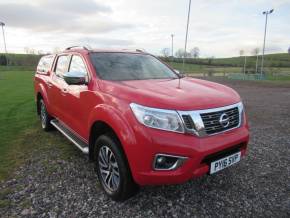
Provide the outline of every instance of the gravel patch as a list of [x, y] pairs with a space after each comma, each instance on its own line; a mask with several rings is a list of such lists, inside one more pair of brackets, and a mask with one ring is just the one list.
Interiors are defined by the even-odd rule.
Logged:
[[[177, 185], [153, 187], [143, 187], [137, 195], [123, 203], [116, 203], [105, 196], [100, 187], [95, 173], [93, 164], [84, 156], [76, 150], [75, 155], [68, 159], [63, 159], [57, 147], [48, 151], [34, 154], [28, 162], [14, 172], [10, 179], [1, 183], [0, 206], [0, 217], [7, 217], [112, 217], [257, 217], [290, 217], [290, 99], [290, 87], [281, 87], [274, 85], [241, 81], [219, 81], [232, 87], [240, 93], [246, 106], [246, 111], [250, 120], [251, 136], [248, 155], [238, 164], [211, 176], [204, 176], [181, 185]], [[55, 131], [50, 134], [60, 134]]]

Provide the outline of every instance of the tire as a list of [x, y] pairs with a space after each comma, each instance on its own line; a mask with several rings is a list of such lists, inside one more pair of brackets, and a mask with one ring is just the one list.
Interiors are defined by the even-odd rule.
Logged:
[[102, 135], [96, 140], [94, 148], [94, 155], [96, 162], [96, 170], [98, 178], [102, 188], [108, 196], [112, 199], [116, 201], [123, 201], [131, 197], [137, 192], [138, 188], [137, 184], [133, 181], [130, 169], [126, 158], [121, 148], [120, 142], [116, 138], [113, 134], [106, 134]]
[[41, 126], [44, 131], [48, 131], [52, 129], [53, 128], [50, 122], [52, 119], [52, 117], [48, 114], [45, 103], [43, 99], [40, 99], [39, 102], [39, 113], [41, 124]]

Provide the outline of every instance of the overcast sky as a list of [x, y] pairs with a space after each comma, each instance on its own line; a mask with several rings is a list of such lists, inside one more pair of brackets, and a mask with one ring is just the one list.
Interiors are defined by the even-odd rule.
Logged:
[[[9, 52], [24, 52], [24, 47], [27, 47], [47, 52], [52, 51], [57, 47], [62, 49], [71, 45], [88, 45], [92, 47], [109, 48], [141, 48], [158, 55], [163, 47], [171, 47], [171, 33], [175, 34], [174, 41], [174, 50], [184, 47], [184, 42], [187, 14], [188, 0], [112, 0], [108, 1], [90, 0], [0, 0], [0, 20], [6, 23], [5, 29], [6, 33], [7, 48]], [[269, 16], [267, 43], [267, 53], [286, 52], [290, 44], [290, 0], [192, 0], [188, 48], [199, 47], [201, 52], [201, 56], [206, 57], [210, 56], [221, 57], [237, 56], [240, 49], [244, 49], [248, 55], [254, 47], [262, 47], [265, 18], [262, 14], [263, 10], [274, 8], [274, 13]], [[0, 40], [0, 52], [4, 50], [2, 34]]]

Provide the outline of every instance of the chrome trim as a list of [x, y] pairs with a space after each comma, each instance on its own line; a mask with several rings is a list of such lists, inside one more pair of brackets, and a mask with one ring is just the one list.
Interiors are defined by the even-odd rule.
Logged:
[[[242, 102], [240, 102], [238, 103], [222, 107], [207, 109], [202, 110], [186, 111], [177, 111], [180, 115], [182, 118], [182, 115], [187, 115], [191, 116], [193, 122], [195, 126], [195, 128], [193, 129], [188, 129], [185, 124], [183, 118], [182, 120], [184, 127], [187, 133], [192, 134], [194, 134], [200, 137], [210, 136], [222, 133], [229, 131], [233, 129], [239, 128], [242, 124], [243, 112], [243, 106]], [[205, 130], [205, 127], [201, 117], [201, 114], [208, 113], [217, 112], [235, 108], [236, 107], [237, 107], [239, 111], [239, 123], [236, 127], [215, 133], [211, 134], [207, 134]]]
[[226, 113], [224, 113], [220, 116], [219, 121], [219, 123], [225, 128], [229, 126], [230, 122], [229, 117]]
[[67, 72], [62, 75], [65, 82], [69, 85], [87, 85], [88, 81], [88, 78], [87, 73], [73, 71], [71, 72]]
[[[159, 153], [155, 155], [152, 166], [153, 170], [158, 171], [169, 171], [174, 170], [180, 167], [188, 158], [188, 157], [172, 155]], [[161, 169], [155, 168], [155, 164], [158, 156], [162, 156], [169, 157], [177, 158], [177, 160], [170, 168], [166, 169]]]
[[80, 139], [87, 144], [88, 144], [88, 140], [85, 139], [72, 129], [65, 123], [58, 118], [55, 118], [55, 120], [57, 120], [60, 124], [61, 122], [61, 126], [62, 125], [72, 133], [78, 138]]
[[55, 123], [54, 120], [51, 120], [50, 123], [58, 130], [66, 137], [74, 144], [76, 145], [76, 147], [80, 149], [84, 154], [88, 154], [89, 152], [89, 148], [87, 147], [83, 147], [80, 145], [72, 138]]

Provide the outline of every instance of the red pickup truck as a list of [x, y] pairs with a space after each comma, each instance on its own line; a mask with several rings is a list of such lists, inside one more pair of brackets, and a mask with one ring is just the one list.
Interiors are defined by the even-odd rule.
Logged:
[[38, 65], [34, 80], [35, 96], [37, 111], [41, 119], [41, 125], [45, 132], [55, 127], [84, 153], [89, 155], [90, 160], [95, 162], [96, 170], [100, 183], [105, 193], [115, 200], [125, 200], [137, 191], [139, 186], [183, 183], [192, 178], [207, 174], [213, 174], [240, 161], [241, 157], [245, 155], [249, 138], [249, 131], [242, 101], [238, 94], [230, 88], [220, 84], [188, 77], [184, 77], [153, 55], [139, 50], [134, 51], [122, 50], [90, 50], [86, 48], [70, 47], [61, 53], [42, 57]]

